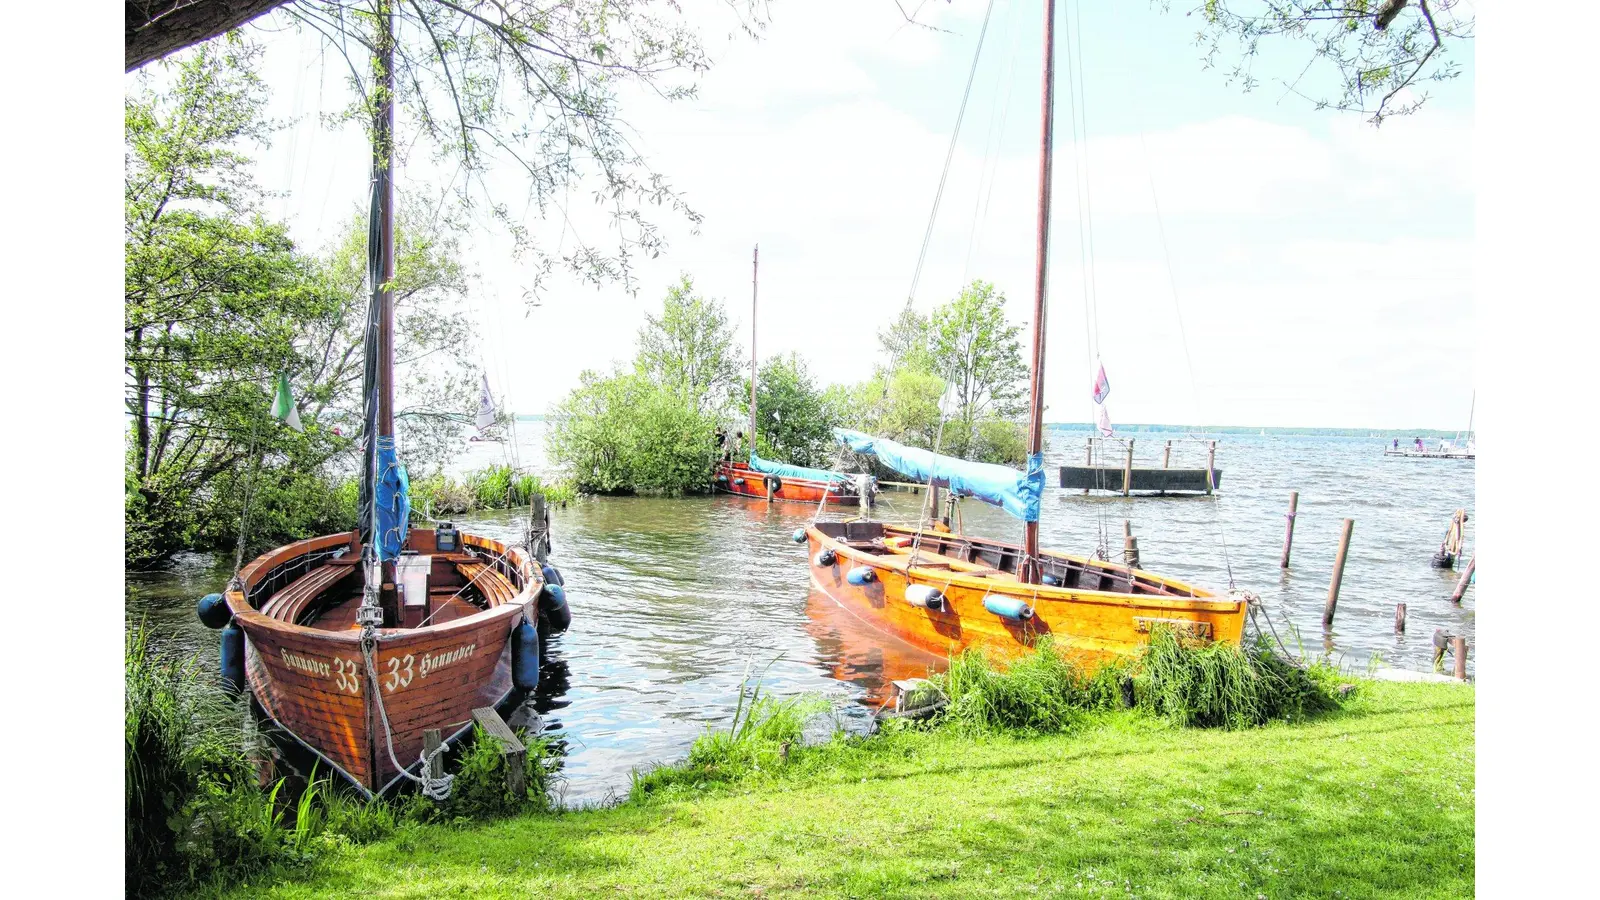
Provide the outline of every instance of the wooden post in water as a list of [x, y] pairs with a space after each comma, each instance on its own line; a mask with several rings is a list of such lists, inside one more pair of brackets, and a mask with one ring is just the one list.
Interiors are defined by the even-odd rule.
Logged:
[[1297, 513], [1298, 491], [1292, 491], [1287, 516], [1286, 532], [1280, 562], [1280, 567], [1285, 569], [1289, 567], [1295, 521]]
[[1323, 627], [1332, 627], [1346, 559], [1355, 520], [1346, 518], [1343, 522], [1342, 533], [1323, 616]]
[[1213, 494], [1215, 481], [1215, 463], [1216, 441], [1212, 440], [1209, 445], [1206, 494], [1209, 496]]
[[1396, 634], [1404, 634], [1406, 629], [1406, 618], [1407, 604], [1403, 602], [1396, 605], [1394, 630]]
[[549, 538], [548, 515], [545, 495], [541, 492], [534, 492], [530, 498], [530, 537], [531, 549], [536, 559], [541, 565], [547, 561], [549, 550]]
[[1451, 647], [1454, 658], [1453, 676], [1457, 679], [1463, 681], [1467, 680], [1466, 664], [1467, 652], [1467, 646], [1465, 637], [1456, 636], [1451, 639]]
[[442, 738], [440, 729], [427, 729], [423, 731], [424, 753], [428, 761], [426, 777], [433, 779], [440, 779], [443, 774], [443, 754], [435, 755], [435, 751], [441, 746]]
[[[1092, 435], [1086, 439], [1086, 468], [1092, 468], [1094, 464], [1093, 459], [1093, 449], [1094, 439]], [[1085, 487], [1082, 493], [1087, 496], [1090, 492], [1089, 487]]]
[[1163, 462], [1163, 468], [1165, 469], [1170, 468], [1170, 459], [1172, 447], [1172, 441], [1168, 439], [1165, 443], [1165, 448]]
[[1451, 602], [1458, 603], [1462, 601], [1464, 594], [1469, 583], [1472, 579], [1475, 568], [1475, 553], [1458, 581], [1451, 598]]
[[1137, 542], [1131, 531], [1131, 520], [1125, 519], [1124, 524], [1124, 548], [1125, 564], [1132, 568], [1139, 568], [1140, 564], [1139, 553]]
[[1124, 497], [1129, 496], [1132, 478], [1133, 456], [1133, 439], [1129, 437], [1127, 445], [1123, 475], [1123, 480], [1122, 493]]

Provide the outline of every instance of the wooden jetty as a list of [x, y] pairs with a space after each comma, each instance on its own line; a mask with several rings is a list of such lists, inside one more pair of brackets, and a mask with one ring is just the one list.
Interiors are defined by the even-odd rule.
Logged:
[[[1098, 438], [1087, 438], [1085, 466], [1059, 466], [1059, 485], [1062, 489], [1116, 493], [1128, 496], [1135, 494], [1211, 494], [1220, 487], [1222, 471], [1215, 466], [1216, 440], [1200, 442], [1207, 445], [1207, 466], [1199, 468], [1175, 468], [1171, 466], [1173, 440], [1166, 441], [1160, 468], [1134, 466], [1134, 439]], [[1118, 460], [1113, 464], [1097, 464], [1096, 460]], [[1191, 440], [1181, 442], [1198, 443]]]

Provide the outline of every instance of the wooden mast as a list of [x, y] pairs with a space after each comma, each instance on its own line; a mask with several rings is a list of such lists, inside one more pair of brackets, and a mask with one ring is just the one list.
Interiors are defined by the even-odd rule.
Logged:
[[[1046, 290], [1049, 218], [1051, 195], [1053, 118], [1054, 25], [1055, 0], [1045, 0], [1043, 81], [1042, 88], [1042, 127], [1036, 239], [1036, 262], [1035, 297], [1032, 325], [1033, 336], [1030, 375], [1029, 453], [1031, 457], [1043, 452], [1043, 379], [1045, 360]], [[1022, 565], [1018, 576], [1026, 583], [1039, 583], [1041, 574], [1039, 564], [1039, 525], [1037, 521], [1025, 522]]]
[[754, 248], [752, 262], [752, 325], [751, 350], [752, 364], [750, 386], [749, 452], [753, 455], [756, 451], [757, 413], [757, 389], [756, 384], [757, 372], [756, 321], [759, 245]]
[[[394, 346], [393, 334], [394, 298], [391, 286], [394, 279], [394, 140], [393, 11], [392, 0], [377, 0], [377, 66], [375, 93], [376, 104], [373, 147], [375, 176], [378, 180], [377, 191], [381, 264], [379, 291], [377, 386], [377, 439], [394, 438], [393, 382]], [[398, 619], [398, 605], [391, 589], [380, 594], [380, 602], [386, 609], [386, 618], [392, 623]], [[380, 587], [395, 584], [395, 564], [388, 560], [381, 562]], [[377, 486], [375, 482], [371, 489], [372, 503], [377, 504]], [[381, 546], [381, 537], [375, 531], [371, 538]]]
[[393, 392], [393, 292], [389, 288], [394, 276], [394, 195], [393, 164], [394, 102], [392, 7], [390, 0], [377, 0], [378, 26], [376, 106], [374, 137], [374, 170], [378, 180], [379, 236], [382, 252], [378, 348], [378, 436], [392, 437], [394, 433]]

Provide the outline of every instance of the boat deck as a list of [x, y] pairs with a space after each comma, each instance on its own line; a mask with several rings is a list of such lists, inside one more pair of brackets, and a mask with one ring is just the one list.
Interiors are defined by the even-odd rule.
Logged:
[[[518, 590], [490, 558], [464, 553], [437, 553], [403, 558], [422, 561], [414, 566], [422, 571], [428, 600], [409, 605], [401, 627], [417, 628], [424, 624], [441, 625], [516, 601]], [[348, 557], [334, 559], [308, 570], [266, 598], [259, 607], [263, 614], [280, 621], [326, 631], [359, 630], [357, 614], [362, 602], [362, 578], [358, 559]]]

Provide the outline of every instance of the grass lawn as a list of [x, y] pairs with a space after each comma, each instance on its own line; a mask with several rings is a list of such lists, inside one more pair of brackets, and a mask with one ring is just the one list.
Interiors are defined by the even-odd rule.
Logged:
[[598, 810], [528, 817], [458, 828], [409, 826], [384, 842], [355, 848], [285, 882], [240, 884], [229, 896], [293, 898], [356, 895], [364, 897], [1006, 897], [1043, 896], [1291, 898], [1464, 897], [1474, 893], [1474, 688], [1459, 685], [1366, 683], [1343, 710], [1303, 724], [1236, 731], [1178, 730], [1128, 712], [1110, 715], [1072, 733], [1038, 738], [967, 738], [948, 730], [900, 733], [797, 752], [782, 771], [756, 774], [737, 783]]

